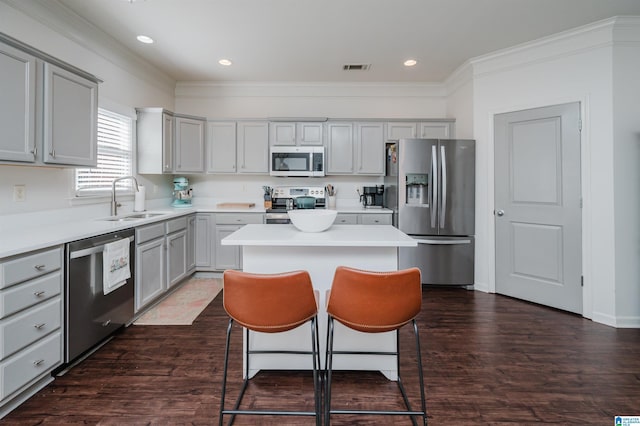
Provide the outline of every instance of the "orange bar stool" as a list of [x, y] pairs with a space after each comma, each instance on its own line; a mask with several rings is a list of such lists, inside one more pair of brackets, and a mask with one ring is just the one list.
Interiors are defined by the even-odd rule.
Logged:
[[[414, 268], [389, 272], [379, 272], [365, 271], [341, 266], [336, 269], [331, 289], [327, 296], [327, 306], [328, 320], [327, 337], [325, 399], [325, 424], [330, 424], [330, 415], [350, 414], [409, 415], [413, 424], [417, 426], [416, 417], [420, 416], [424, 425], [427, 425], [426, 403], [419, 336], [415, 318], [421, 310], [422, 295], [420, 269]], [[349, 355], [368, 355], [395, 356], [397, 360], [397, 382], [407, 410], [400, 411], [331, 409], [332, 362], [334, 354]], [[334, 320], [353, 330], [365, 333], [376, 333], [396, 331], [396, 351], [367, 352], [339, 351], [333, 349], [334, 341]], [[400, 346], [398, 330], [408, 323], [412, 324], [415, 338], [421, 403], [421, 411], [413, 410], [405, 390], [400, 373]]]
[[[223, 425], [223, 415], [231, 415], [229, 424], [233, 423], [236, 415], [273, 415], [296, 416], [315, 416], [317, 425], [321, 424], [321, 390], [319, 370], [320, 362], [317, 322], [317, 295], [312, 286], [311, 279], [307, 271], [297, 271], [275, 274], [254, 274], [231, 270], [226, 270], [224, 274], [223, 306], [230, 318], [227, 330], [222, 389], [219, 419], [219, 424]], [[250, 356], [257, 353], [264, 354], [296, 354], [311, 355], [314, 387], [314, 411], [258, 410], [240, 410], [240, 406], [249, 382]], [[233, 409], [225, 409], [226, 388], [231, 330], [235, 321], [244, 328], [245, 338], [245, 376], [241, 390]], [[311, 333], [311, 351], [271, 350], [250, 350], [249, 339], [250, 331], [266, 333], [276, 333], [288, 331], [298, 327], [309, 322]]]

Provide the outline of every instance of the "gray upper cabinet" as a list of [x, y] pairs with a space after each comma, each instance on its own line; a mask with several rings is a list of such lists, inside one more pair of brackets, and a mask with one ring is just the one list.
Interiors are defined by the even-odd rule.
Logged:
[[326, 126], [327, 154], [327, 175], [350, 175], [354, 174], [367, 175], [384, 175], [384, 123], [371, 121], [373, 122], [329, 122]]
[[268, 157], [269, 153], [269, 130], [267, 121], [249, 121], [247, 122], [238, 122], [237, 131], [237, 169], [238, 173], [269, 174], [269, 169]]
[[[173, 153], [174, 143], [174, 118], [172, 114], [162, 110], [161, 117], [162, 123], [160, 127], [162, 144], [161, 143], [162, 150], [159, 152], [160, 156], [160, 169], [165, 173], [171, 173], [174, 169]], [[158, 165], [154, 163], [152, 166], [154, 168]], [[158, 151], [157, 146], [154, 151]], [[139, 169], [138, 173], [143, 173]]]
[[383, 123], [373, 122], [364, 122], [360, 123], [356, 123], [355, 132], [355, 145], [356, 153], [355, 157], [356, 163], [354, 170], [356, 174], [369, 175], [383, 175], [385, 164], [384, 151], [385, 145]]
[[444, 122], [424, 122], [418, 123], [419, 129], [419, 138], [425, 138], [451, 139], [455, 137], [454, 132], [453, 121], [446, 121]]
[[322, 135], [323, 125], [319, 122], [269, 122], [269, 137], [270, 145], [279, 146], [277, 145], [304, 146], [323, 146], [323, 140]]
[[98, 84], [52, 64], [44, 63], [43, 130], [43, 161], [46, 163], [93, 167], [97, 166], [97, 120], [98, 98]]
[[205, 128], [206, 122], [204, 119], [180, 116], [175, 116], [175, 171], [182, 173], [193, 173], [204, 172], [204, 156]]
[[328, 122], [326, 126], [327, 152], [327, 175], [350, 174], [354, 172], [353, 166], [354, 162], [354, 152], [353, 123], [349, 122]]
[[386, 140], [397, 140], [405, 138], [417, 138], [417, 123], [413, 122], [387, 122], [386, 125]]
[[454, 124], [455, 120], [451, 119], [444, 119], [442, 120], [431, 120], [415, 122], [406, 122], [402, 121], [386, 123], [386, 132], [385, 134], [386, 140], [396, 140], [404, 138], [433, 138], [448, 139], [454, 137]]
[[201, 173], [205, 171], [205, 162], [204, 158], [205, 146], [206, 118], [175, 114], [161, 108], [136, 108], [138, 120], [136, 124], [138, 161], [137, 172], [143, 174], [182, 173]]
[[236, 122], [223, 122], [209, 121], [207, 125], [207, 143], [206, 147], [207, 161], [206, 169], [208, 173], [236, 173], [237, 169], [236, 156]]
[[172, 173], [174, 168], [173, 159], [174, 135], [174, 114], [161, 108], [137, 108], [137, 119], [136, 123], [137, 141], [137, 172], [141, 174], [153, 174]]
[[93, 167], [97, 164], [97, 135], [98, 79], [87, 73], [5, 35], [0, 33], [0, 127], [4, 135], [0, 139], [0, 162], [16, 162], [51, 165]]
[[0, 43], [0, 90], [2, 97], [0, 105], [0, 128], [4, 134], [0, 140], [0, 160], [27, 162], [34, 162], [37, 154], [35, 130], [36, 73], [36, 57], [2, 43]]

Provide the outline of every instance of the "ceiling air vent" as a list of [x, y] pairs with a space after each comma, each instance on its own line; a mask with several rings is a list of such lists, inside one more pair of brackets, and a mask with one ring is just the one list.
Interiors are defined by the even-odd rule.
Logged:
[[371, 65], [369, 64], [345, 64], [347, 65], [343, 65], [343, 70], [346, 71], [368, 71]]

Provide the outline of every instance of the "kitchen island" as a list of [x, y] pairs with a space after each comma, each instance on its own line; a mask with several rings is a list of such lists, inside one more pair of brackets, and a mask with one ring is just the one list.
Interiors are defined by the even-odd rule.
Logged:
[[[321, 362], [324, 363], [325, 342], [327, 321], [325, 308], [326, 291], [330, 289], [336, 267], [341, 265], [368, 270], [381, 271], [398, 270], [397, 247], [416, 247], [416, 241], [390, 225], [334, 225], [326, 231], [319, 233], [306, 233], [298, 231], [292, 224], [273, 225], [251, 224], [245, 226], [222, 240], [221, 245], [242, 246], [242, 271], [254, 273], [274, 273], [298, 270], [308, 270], [315, 289], [320, 290], [319, 319]], [[394, 332], [370, 334], [358, 333], [336, 323], [335, 336], [335, 350], [395, 350], [396, 341]], [[284, 348], [288, 350], [308, 350], [310, 346], [309, 327], [304, 327], [275, 335], [251, 333], [251, 349]], [[378, 370], [391, 380], [397, 380], [397, 365], [395, 357], [351, 355], [335, 355], [333, 368], [345, 370]], [[311, 365], [308, 356], [292, 355], [275, 356], [252, 354], [250, 378], [261, 369], [310, 369]]]

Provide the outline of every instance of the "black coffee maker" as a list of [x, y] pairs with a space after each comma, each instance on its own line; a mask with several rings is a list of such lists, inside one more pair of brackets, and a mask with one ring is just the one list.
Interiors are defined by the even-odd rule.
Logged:
[[360, 197], [362, 203], [365, 208], [383, 208], [384, 192], [384, 185], [377, 185], [375, 186], [363, 186], [363, 193]]

